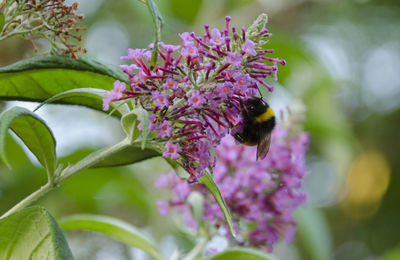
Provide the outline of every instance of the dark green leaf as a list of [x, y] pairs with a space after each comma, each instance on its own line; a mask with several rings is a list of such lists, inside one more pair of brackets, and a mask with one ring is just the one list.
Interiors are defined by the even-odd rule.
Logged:
[[131, 246], [139, 248], [143, 250], [156, 259], [164, 259], [156, 248], [154, 244], [146, 235], [141, 232], [136, 228], [130, 224], [115, 218], [105, 216], [84, 214], [80, 214], [64, 218], [60, 220], [60, 224], [61, 228], [65, 230], [72, 229], [81, 229], [95, 231], [118, 240]]
[[79, 57], [79, 60], [73, 59], [66, 55], [52, 55], [48, 56], [40, 56], [22, 60], [8, 66], [0, 68], [0, 73], [6, 73], [27, 71], [35, 69], [68, 69], [82, 71], [89, 71], [94, 73], [99, 74], [105, 75], [118, 80], [128, 82], [128, 76], [123, 73], [119, 68], [113, 66], [111, 67], [93, 59], [86, 57]]
[[262, 251], [256, 249], [248, 248], [232, 248], [215, 255], [210, 258], [207, 259], [210, 260], [233, 260], [231, 259], [240, 260], [275, 260], [276, 258], [271, 256]]
[[[116, 152], [111, 154], [106, 158], [102, 161], [92, 166], [91, 168], [120, 166], [127, 165], [135, 163], [159, 156], [161, 156], [160, 152], [153, 148], [148, 146], [144, 149], [142, 149], [140, 144], [136, 143], [131, 144], [133, 145], [128, 144], [122, 147]], [[102, 153], [103, 150], [101, 150], [95, 153]], [[88, 155], [91, 156], [93, 155]]]
[[62, 260], [73, 259], [72, 255], [63, 233], [54, 219], [47, 210], [41, 207], [36, 206], [24, 209], [0, 220], [0, 259], [57, 259]]
[[233, 237], [236, 237], [236, 234], [234, 228], [232, 217], [230, 213], [229, 209], [223, 197], [222, 196], [220, 191], [218, 187], [214, 181], [211, 175], [207, 172], [205, 172], [205, 173], [201, 178], [199, 183], [204, 184], [212, 194], [224, 215], [226, 221], [230, 229], [230, 231]]
[[[50, 103], [61, 100], [65, 100], [65, 99], [73, 97], [84, 98], [88, 101], [91, 100], [95, 103], [101, 104], [105, 93], [106, 91], [102, 89], [92, 88], [77, 88], [60, 93], [46, 100], [35, 109], [35, 111], [37, 110], [44, 105]], [[120, 114], [124, 114], [128, 112], [128, 109], [126, 105], [123, 105], [119, 102], [114, 102], [109, 105], [112, 107], [116, 107], [116, 112], [117, 110]]]
[[[118, 80], [128, 82], [128, 77], [117, 68], [111, 68], [92, 59], [81, 57], [78, 61], [65, 56], [54, 55], [50, 56], [38, 57], [24, 60], [2, 68], [0, 68], [0, 100], [20, 100], [37, 101], [42, 102], [56, 95], [66, 91], [78, 88], [95, 88], [109, 90], [113, 88], [113, 81]], [[69, 97], [58, 101], [59, 103], [85, 105], [103, 112], [102, 105], [98, 100], [89, 99], [84, 96], [82, 97]]]
[[56, 142], [50, 128], [47, 125], [40, 117], [25, 108], [18, 107], [14, 107], [0, 114], [0, 157], [6, 165], [8, 163], [5, 150], [5, 138], [9, 128], [18, 136], [46, 169], [49, 175], [49, 178], [52, 178], [55, 169], [56, 161], [56, 152], [55, 150]]

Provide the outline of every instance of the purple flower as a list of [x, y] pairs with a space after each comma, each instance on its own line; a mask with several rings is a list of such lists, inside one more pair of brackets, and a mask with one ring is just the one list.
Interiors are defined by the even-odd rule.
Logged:
[[106, 112], [109, 108], [109, 103], [114, 100], [116, 100], [122, 97], [122, 93], [125, 89], [126, 91], [126, 84], [117, 80], [117, 81], [114, 82], [114, 88], [110, 91], [105, 93], [105, 95], [103, 99], [103, 108]]
[[152, 132], [156, 130], [156, 123], [155, 125], [156, 115], [154, 114], [150, 114], [149, 117], [149, 123], [148, 128], [149, 126], [149, 132]]
[[211, 36], [210, 43], [215, 45], [219, 46], [225, 43], [225, 41], [223, 37], [221, 36], [221, 32], [216, 28], [215, 28], [211, 30]]
[[228, 81], [233, 81], [234, 79], [235, 78], [241, 75], [241, 73], [236, 70], [227, 70], [225, 74], [225, 79]]
[[173, 79], [172, 78], [168, 78], [164, 84], [163, 85], [164, 88], [167, 89], [177, 89], [178, 82], [177, 82]]
[[163, 152], [163, 156], [175, 160], [179, 159], [181, 157], [179, 153], [180, 151], [181, 153], [181, 148], [178, 143], [174, 144], [170, 141], [168, 141], [165, 146], [165, 150]]
[[139, 76], [135, 75], [131, 78], [130, 84], [131, 83], [132, 86], [136, 86], [139, 82], [140, 84], [140, 80]]
[[274, 66], [272, 67], [274, 67], [273, 72], [273, 78], [276, 82], [278, 79], [277, 75], [278, 71], [277, 62], [274, 62]]
[[[248, 97], [249, 97], [253, 96], [251, 91], [254, 89], [250, 88], [249, 87], [249, 86], [254, 85], [252, 78], [248, 75], [236, 74], [234, 77], [235, 81], [236, 81], [234, 85], [234, 90]], [[257, 88], [253, 88], [256, 90], [257, 90]]]
[[237, 68], [240, 68], [241, 64], [241, 63], [243, 59], [242, 55], [239, 53], [228, 52], [228, 56], [226, 58], [226, 62], [227, 62], [233, 65]]
[[171, 137], [172, 135], [173, 128], [171, 127], [171, 123], [168, 121], [164, 120], [158, 127], [158, 136], [162, 138], [164, 138]]
[[157, 201], [157, 203], [158, 209], [161, 215], [163, 216], [167, 216], [168, 214], [169, 207], [168, 204], [163, 201]]
[[126, 90], [126, 84], [123, 82], [121, 82], [118, 80], [114, 82], [114, 89], [112, 90], [110, 90], [116, 94], [114, 95], [121, 97], [122, 95], [122, 91]]
[[152, 96], [154, 100], [154, 105], [158, 107], [169, 106], [170, 104], [169, 100], [170, 96], [166, 93], [157, 91], [154, 91], [152, 94]]
[[183, 32], [185, 33], [179, 34], [180, 37], [183, 41], [182, 45], [185, 46], [189, 45], [193, 45], [193, 38], [189, 35], [191, 34], [187, 32]]
[[109, 92], [106, 92], [103, 99], [103, 109], [104, 111], [108, 111], [109, 110], [109, 106], [110, 102], [114, 99], [113, 95]]
[[256, 56], [257, 54], [256, 49], [255, 51], [255, 47], [258, 45], [252, 41], [253, 40], [247, 39], [245, 43], [243, 44], [242, 48], [243, 52], [244, 52], [253, 56]]
[[131, 65], [120, 65], [120, 67], [124, 73], [131, 74], [133, 70], [139, 69], [139, 67], [134, 64], [129, 64]]
[[206, 102], [206, 100], [203, 94], [199, 93], [201, 92], [197, 90], [193, 90], [195, 91], [192, 91], [191, 96], [188, 101], [189, 105], [190, 105], [194, 108], [201, 108], [204, 103]]
[[220, 83], [216, 85], [215, 90], [215, 96], [225, 99], [232, 96], [233, 94], [233, 84], [229, 82], [224, 82], [226, 83]]
[[[262, 247], [267, 251], [272, 252], [274, 245], [282, 239], [288, 243], [292, 241], [297, 223], [293, 219], [293, 211], [300, 205], [306, 202], [306, 194], [300, 190], [304, 175], [297, 172], [305, 172], [305, 155], [308, 145], [308, 134], [296, 132], [293, 122], [285, 128], [280, 126], [275, 128], [272, 135], [271, 154], [265, 161], [254, 161], [256, 147], [250, 147], [236, 144], [233, 138], [228, 136], [224, 137], [216, 150], [217, 161], [213, 172], [215, 181], [220, 188], [221, 192], [231, 211], [232, 216], [236, 221], [241, 220], [255, 226], [251, 229], [239, 230], [243, 238], [253, 246]], [[166, 176], [162, 176], [158, 182], [159, 187], [171, 188], [173, 195], [169, 205], [180, 205], [178, 206], [170, 206], [185, 215], [188, 226], [193, 226], [194, 217], [187, 215], [190, 209], [186, 201], [191, 189], [202, 193], [205, 199], [203, 206], [204, 219], [211, 221], [217, 226], [225, 225], [225, 220], [215, 201], [208, 191], [201, 185], [189, 185], [178, 178], [173, 172]], [[211, 153], [207, 153], [210, 143], [201, 140], [198, 144], [196, 154], [200, 161], [209, 159]], [[294, 163], [298, 167], [293, 167]]]
[[133, 49], [129, 48], [128, 51], [128, 56], [122, 56], [121, 59], [135, 59], [137, 60], [141, 58], [147, 51], [146, 49]]
[[171, 53], [180, 49], [182, 47], [179, 45], [169, 45], [162, 42], [159, 42], [159, 44], [167, 53]]
[[185, 47], [181, 50], [181, 54], [186, 57], [190, 57], [194, 58], [198, 56], [198, 50], [193, 43], [187, 44], [183, 46]]
[[[276, 64], [284, 65], [285, 61], [266, 56], [273, 51], [262, 49], [259, 43], [271, 35], [263, 28], [258, 33], [253, 24], [247, 34], [244, 28], [240, 33], [234, 28], [230, 28], [230, 17], [226, 17], [225, 28], [209, 30], [209, 26], [205, 25], [205, 34], [199, 37], [193, 32], [185, 32], [179, 35], [182, 40], [182, 45], [169, 45], [159, 41], [158, 64], [151, 68], [149, 62], [152, 52], [146, 49], [128, 49], [128, 55], [120, 58], [131, 60], [131, 65], [122, 65], [121, 69], [129, 76], [129, 83], [128, 90], [119, 85], [113, 90], [105, 94], [103, 102], [103, 108], [108, 111], [110, 102], [120, 101], [132, 103], [136, 106], [140, 106], [147, 110], [150, 116], [149, 129], [152, 135], [152, 141], [165, 146], [169, 140], [180, 148], [177, 163], [184, 167], [190, 174], [189, 182], [196, 182], [206, 170], [216, 167], [215, 150], [224, 136], [240, 129], [242, 122], [240, 110], [240, 103], [245, 101], [250, 97], [257, 95], [259, 86], [265, 86], [271, 91], [273, 87], [264, 82], [265, 77], [276, 77]], [[286, 177], [287, 184], [296, 185], [296, 177]], [[204, 150], [201, 143], [209, 143]], [[153, 49], [154, 44], [150, 44], [148, 48]], [[254, 153], [246, 152], [254, 158]], [[305, 160], [297, 156], [299, 162]], [[165, 155], [172, 155], [164, 150]], [[140, 130], [143, 125], [139, 124]]]

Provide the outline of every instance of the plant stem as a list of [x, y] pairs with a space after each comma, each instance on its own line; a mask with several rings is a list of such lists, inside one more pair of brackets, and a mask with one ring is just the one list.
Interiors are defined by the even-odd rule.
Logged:
[[91, 154], [86, 157], [70, 167], [68, 167], [61, 172], [60, 177], [55, 180], [56, 184], [59, 184], [63, 182], [67, 179], [71, 177], [81, 171], [87, 169], [96, 164], [102, 161], [108, 156], [121, 150], [130, 145], [130, 142], [128, 138], [127, 138], [122, 141], [106, 149], [98, 151]]
[[103, 160], [107, 157], [130, 145], [129, 139], [124, 139], [124, 140], [108, 148], [93, 153], [89, 155], [75, 164], [63, 170], [59, 176], [59, 177], [54, 180], [54, 182], [49, 182], [28, 196], [13, 207], [0, 217], [0, 219], [4, 218], [28, 206], [41, 197], [46, 194], [53, 189], [57, 187], [66, 180], [81, 171], [87, 169]]

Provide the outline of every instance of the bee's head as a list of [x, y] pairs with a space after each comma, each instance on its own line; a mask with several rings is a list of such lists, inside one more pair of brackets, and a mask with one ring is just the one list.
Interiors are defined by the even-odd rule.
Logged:
[[249, 98], [245, 103], [245, 107], [247, 112], [249, 116], [254, 117], [256, 117], [262, 114], [267, 110], [269, 106], [263, 99], [256, 97], [251, 97], [253, 98]]

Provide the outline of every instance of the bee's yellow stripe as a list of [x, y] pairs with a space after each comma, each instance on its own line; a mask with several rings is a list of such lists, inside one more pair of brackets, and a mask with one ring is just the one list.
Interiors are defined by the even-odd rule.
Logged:
[[274, 113], [272, 109], [270, 108], [268, 108], [264, 113], [259, 116], [255, 117], [256, 118], [252, 121], [255, 123], [262, 123], [267, 121], [273, 117], [274, 115]]

